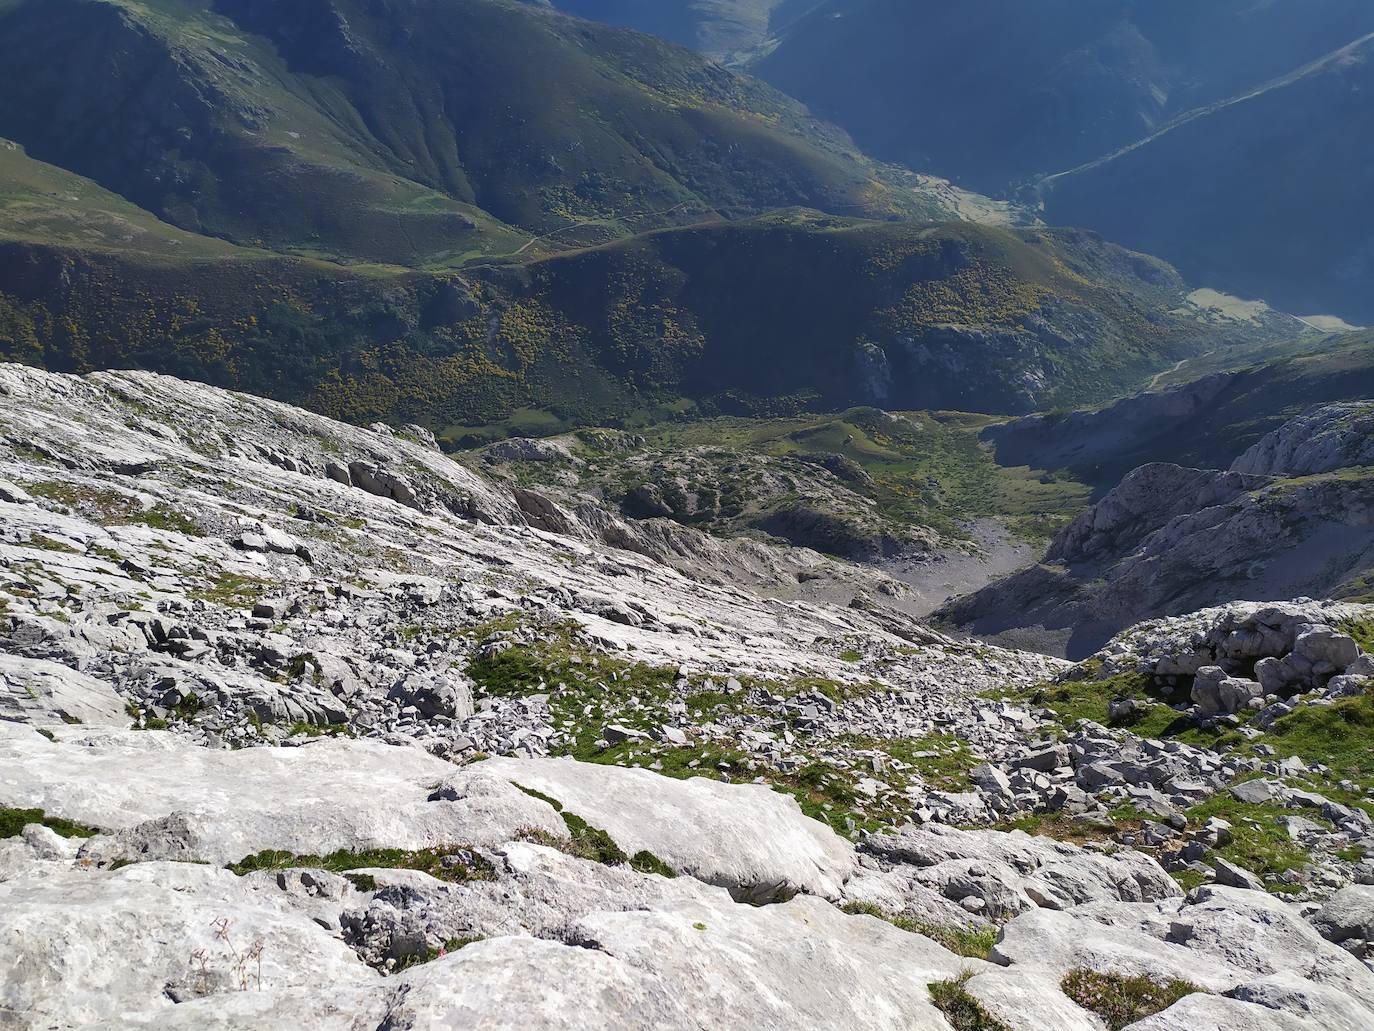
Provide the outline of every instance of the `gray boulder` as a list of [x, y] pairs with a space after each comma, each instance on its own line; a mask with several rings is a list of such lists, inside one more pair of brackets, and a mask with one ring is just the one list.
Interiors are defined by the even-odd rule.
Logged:
[[1218, 885], [1240, 889], [1260, 891], [1264, 890], [1263, 882], [1249, 871], [1237, 866], [1219, 857], [1214, 862], [1216, 879]]
[[1223, 668], [1216, 666], [1207, 666], [1198, 670], [1191, 692], [1191, 697], [1203, 715], [1217, 715], [1235, 713], [1251, 707], [1264, 698], [1264, 688], [1258, 682], [1227, 676]]
[[1374, 885], [1354, 884], [1343, 888], [1330, 897], [1312, 919], [1314, 927], [1327, 939], [1338, 944], [1354, 939], [1374, 940]]

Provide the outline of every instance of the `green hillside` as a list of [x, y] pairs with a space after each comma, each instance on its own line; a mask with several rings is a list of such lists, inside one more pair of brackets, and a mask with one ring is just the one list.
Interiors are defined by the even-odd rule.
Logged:
[[616, 238], [650, 227], [800, 204], [849, 215], [885, 216], [930, 214], [930, 201], [892, 184], [840, 134], [810, 119], [801, 107], [760, 83], [738, 77], [686, 50], [634, 32], [598, 26], [513, 0], [5, 0], [0, 5], [0, 65], [8, 70], [0, 104], [0, 134], [21, 143], [34, 158], [85, 176], [181, 229], [294, 254], [415, 266], [443, 266], [521, 251], [532, 235], [561, 230], [558, 246]]
[[41, 241], [60, 246], [97, 249], [183, 259], [245, 257], [254, 255], [218, 240], [180, 230], [83, 177], [30, 158], [18, 144], [0, 138], [0, 239]]
[[1077, 230], [1011, 229], [949, 221], [951, 200], [861, 156], [844, 136], [772, 89], [652, 36], [582, 21], [540, 5], [501, 0], [0, 0], [0, 63], [13, 72], [1, 98], [0, 210], [0, 356], [62, 370], [144, 367], [297, 402], [343, 419], [420, 421], [454, 442], [500, 427], [516, 432], [622, 422], [686, 402], [699, 415], [772, 417], [866, 405], [1008, 414], [1105, 401], [1234, 338], [1266, 338], [1268, 326], [1210, 321], [1187, 304], [1188, 289], [1171, 266]]
[[523, 265], [495, 265], [456, 275], [376, 269], [348, 272], [320, 262], [236, 252], [238, 260], [149, 257], [19, 243], [0, 245], [0, 356], [62, 370], [113, 367], [149, 368], [292, 400], [345, 420], [417, 420], [456, 438], [529, 409], [549, 413], [549, 429], [614, 422], [685, 397], [710, 413], [770, 416], [856, 405], [1013, 413], [1111, 398], [1188, 355], [1221, 344], [1229, 330], [1197, 321], [1180, 307], [1185, 288], [1170, 267], [1076, 232], [860, 221], [794, 210], [746, 220], [664, 230]]

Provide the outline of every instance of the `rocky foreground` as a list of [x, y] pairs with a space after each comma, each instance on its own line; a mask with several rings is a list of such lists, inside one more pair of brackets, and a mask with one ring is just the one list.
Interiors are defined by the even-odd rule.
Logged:
[[1310, 602], [1226, 607], [1133, 628], [1084, 665], [953, 640], [873, 605], [777, 600], [767, 583], [841, 568], [813, 553], [728, 542], [492, 484], [441, 455], [421, 430], [355, 429], [272, 403], [146, 374], [65, 377], [0, 365], [0, 1026], [209, 1028], [712, 1027], [1364, 1029], [1374, 1025], [1374, 831], [1368, 746], [1369, 607]]

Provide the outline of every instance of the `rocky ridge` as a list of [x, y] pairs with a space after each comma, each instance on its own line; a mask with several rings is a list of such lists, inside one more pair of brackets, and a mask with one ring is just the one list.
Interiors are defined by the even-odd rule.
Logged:
[[[0, 892], [5, 939], [0, 1015], [15, 1026], [300, 1027], [581, 1026], [794, 1026], [949, 1027], [956, 1002], [1007, 1026], [1101, 1027], [1089, 997], [1071, 987], [1081, 973], [1189, 980], [1188, 994], [1137, 1026], [1362, 1027], [1374, 1018], [1365, 868], [1339, 855], [1370, 839], [1362, 801], [1327, 790], [1350, 815], [1325, 827], [1292, 903], [1226, 857], [1224, 829], [1193, 811], [1263, 778], [1281, 783], [1289, 801], [1337, 769], [1296, 771], [1287, 758], [1144, 735], [1147, 726], [1064, 725], [1044, 695], [1084, 673], [1057, 659], [958, 641], [880, 609], [774, 598], [744, 575], [731, 584], [683, 551], [670, 567], [640, 529], [595, 506], [579, 509], [491, 482], [441, 455], [422, 431], [353, 428], [274, 403], [143, 373], [66, 377], [3, 365], [0, 377]], [[1280, 629], [1286, 654], [1352, 660], [1292, 682], [1312, 710], [1369, 658], [1301, 606]], [[1180, 653], [1192, 625], [1141, 630], [1096, 671], [1105, 674]], [[1183, 861], [1166, 842], [1197, 846]]]
[[1368, 571], [1374, 563], [1374, 516], [1369, 443], [1371, 403], [1360, 401], [1321, 405], [1288, 421], [1252, 445], [1225, 470], [1188, 469], [1165, 461], [1139, 466], [1058, 534], [1040, 564], [948, 606], [940, 615], [952, 625], [1013, 642], [1031, 640], [1079, 659], [1092, 653], [1114, 634], [1149, 617], [1180, 614], [1239, 598], [1254, 600], [1301, 596], [1358, 598], [1367, 595]]

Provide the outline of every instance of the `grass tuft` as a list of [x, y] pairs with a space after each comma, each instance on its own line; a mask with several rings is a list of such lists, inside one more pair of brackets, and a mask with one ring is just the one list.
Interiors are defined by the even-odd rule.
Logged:
[[416, 870], [446, 882], [455, 883], [494, 879], [494, 869], [488, 861], [466, 847], [415, 850], [387, 849], [339, 850], [325, 856], [296, 854], [277, 850], [265, 850], [228, 865], [227, 869], [240, 876], [257, 871], [272, 871], [296, 868], [318, 869], [341, 874], [364, 868]]
[[1100, 1017], [1110, 1031], [1119, 1031], [1129, 1025], [1165, 1010], [1188, 995], [1206, 991], [1194, 983], [1180, 979], [1158, 982], [1144, 975], [1132, 976], [1078, 969], [1069, 972], [1061, 981], [1061, 988], [1072, 1001]]
[[949, 951], [966, 958], [987, 959], [998, 938], [998, 929], [991, 927], [965, 927], [954, 925], [944, 925], [891, 914], [872, 903], [852, 901], [842, 907], [844, 912], [851, 915], [868, 915], [884, 921], [902, 930], [929, 938]]
[[99, 833], [97, 829], [62, 818], [47, 816], [44, 810], [37, 808], [20, 808], [0, 807], [0, 839], [16, 837], [20, 835], [24, 827], [30, 824], [38, 824], [48, 828], [63, 837], [72, 838], [76, 837], [87, 838]]
[[1008, 1026], [991, 1015], [965, 988], [972, 975], [972, 971], [965, 971], [956, 978], [932, 983], [928, 987], [933, 1003], [943, 1014], [954, 1031], [1012, 1031]]

